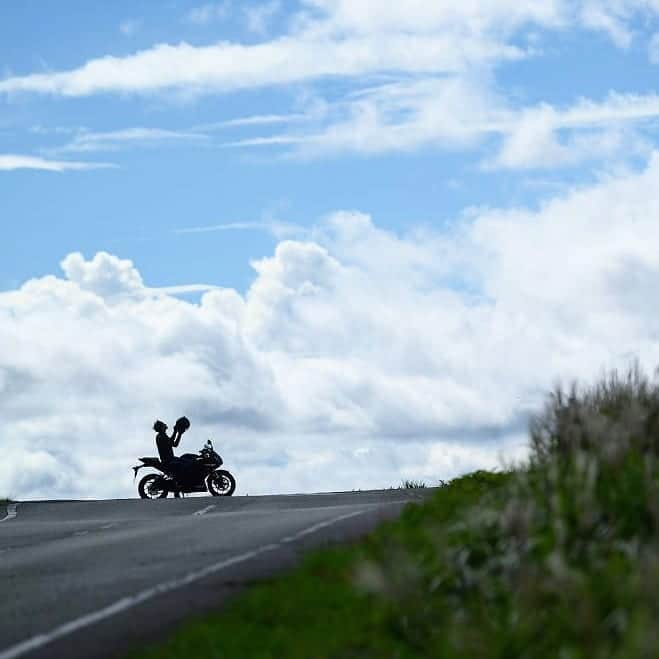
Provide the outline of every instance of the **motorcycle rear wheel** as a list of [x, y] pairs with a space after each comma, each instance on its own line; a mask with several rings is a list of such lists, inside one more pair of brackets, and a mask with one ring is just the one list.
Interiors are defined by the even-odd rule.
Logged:
[[236, 483], [235, 479], [231, 473], [225, 470], [218, 470], [208, 475], [206, 482], [208, 490], [213, 496], [231, 496], [234, 492], [236, 488]]
[[159, 488], [156, 484], [156, 481], [161, 480], [163, 477], [157, 474], [148, 474], [141, 479], [138, 486], [138, 493], [142, 499], [149, 499], [166, 498], [168, 493], [166, 489]]

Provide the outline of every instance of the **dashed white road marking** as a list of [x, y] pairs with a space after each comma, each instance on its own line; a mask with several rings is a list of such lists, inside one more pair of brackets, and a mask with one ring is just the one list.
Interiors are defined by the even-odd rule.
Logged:
[[205, 514], [216, 507], [215, 505], [210, 505], [206, 507], [193, 513], [194, 516], [201, 516]]
[[367, 509], [342, 515], [314, 525], [276, 543], [271, 543], [210, 565], [197, 571], [192, 572], [181, 578], [170, 580], [130, 596], [125, 597], [103, 608], [75, 619], [59, 626], [48, 632], [37, 635], [0, 652], [0, 659], [14, 659], [48, 644], [60, 638], [132, 608], [158, 595], [170, 592], [188, 585], [226, 568], [248, 560], [262, 554], [278, 549], [286, 542], [291, 542], [290, 538], [299, 538], [318, 530], [367, 512]]
[[7, 505], [7, 513], [5, 517], [0, 520], [2, 522], [8, 521], [16, 517], [17, 513], [17, 509], [18, 503], [11, 503]]
[[82, 530], [73, 533], [73, 536], [83, 536], [89, 534], [89, 531], [87, 530]]

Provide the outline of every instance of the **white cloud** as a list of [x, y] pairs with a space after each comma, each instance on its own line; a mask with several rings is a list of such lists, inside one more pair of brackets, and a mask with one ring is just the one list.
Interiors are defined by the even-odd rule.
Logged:
[[83, 96], [105, 92], [122, 92], [143, 93], [172, 88], [185, 88], [192, 91], [227, 91], [269, 85], [288, 84], [326, 76], [348, 77], [390, 70], [407, 73], [454, 71], [464, 68], [468, 63], [521, 56], [519, 49], [484, 40], [469, 39], [450, 34], [435, 36], [400, 34], [385, 38], [367, 35], [348, 39], [315, 41], [299, 37], [285, 37], [272, 41], [249, 46], [224, 42], [212, 46], [196, 47], [186, 43], [175, 45], [162, 44], [126, 57], [107, 56], [89, 61], [80, 68], [68, 71], [17, 76], [0, 81], [0, 93], [34, 92], [70, 96]]
[[[75, 70], [10, 77], [0, 82], [0, 92], [35, 92], [79, 96], [103, 92], [148, 92], [160, 89], [184, 87], [197, 91], [219, 91], [308, 80], [324, 76], [353, 76], [385, 71], [416, 72], [456, 71], [470, 64], [522, 56], [520, 49], [502, 42], [499, 38], [527, 22], [557, 23], [557, 9], [550, 3], [518, 3], [509, 0], [480, 7], [466, 2], [457, 7], [431, 3], [415, 2], [404, 11], [383, 7], [373, 14], [367, 2], [345, 3], [316, 3], [314, 19], [300, 15], [291, 20], [294, 26], [288, 34], [273, 40], [251, 45], [226, 42], [198, 47], [183, 43], [176, 45], [161, 44], [127, 57], [103, 57], [91, 60]], [[268, 3], [251, 9], [252, 27], [260, 30], [265, 16], [276, 11], [277, 5]], [[215, 15], [218, 5], [205, 5], [195, 10], [194, 21], [205, 22]]]
[[173, 233], [182, 234], [209, 233], [229, 231], [260, 231], [269, 233], [279, 238], [287, 237], [293, 235], [299, 235], [305, 232], [303, 228], [297, 225], [279, 221], [252, 221], [250, 222], [229, 222], [220, 224], [186, 227], [175, 229]]
[[429, 2], [425, 0], [409, 0], [405, 3], [379, 3], [376, 11], [371, 0], [304, 0], [307, 7], [320, 11], [320, 15], [300, 20], [305, 29], [319, 33], [374, 33], [387, 34], [405, 32], [424, 34], [447, 31], [456, 31], [466, 35], [498, 34], [506, 36], [525, 25], [540, 25], [548, 27], [561, 27], [571, 15], [568, 3], [561, 0], [550, 0], [541, 3], [529, 1], [509, 0], [469, 0], [459, 3], [445, 1]]
[[589, 1], [584, 3], [581, 12], [581, 20], [584, 26], [591, 29], [605, 32], [616, 45], [621, 48], [628, 48], [631, 44], [633, 35], [628, 23], [631, 3], [624, 2], [611, 2]]
[[659, 117], [659, 97], [655, 95], [639, 96], [612, 93], [601, 103], [581, 98], [572, 108], [558, 109], [546, 104], [521, 111], [509, 127], [502, 147], [495, 159], [489, 162], [489, 166], [507, 168], [549, 168], [568, 165], [576, 165], [585, 161], [602, 159], [623, 160], [632, 156], [645, 155], [651, 150], [649, 140], [644, 139], [641, 128], [643, 122]]
[[296, 128], [285, 133], [234, 140], [224, 145], [235, 147], [290, 146], [293, 154], [309, 157], [335, 152], [377, 153], [416, 149], [427, 146], [446, 148], [478, 146], [489, 136], [502, 136], [503, 143], [497, 156], [485, 158], [488, 167], [515, 168], [548, 168], [578, 164], [586, 160], [616, 159], [647, 154], [650, 147], [643, 135], [643, 128], [659, 115], [659, 96], [610, 93], [601, 101], [581, 98], [569, 107], [556, 107], [546, 103], [526, 108], [517, 108], [480, 79], [470, 80], [464, 75], [390, 83], [351, 94], [346, 98], [333, 104], [325, 103], [322, 112]]
[[[378, 73], [431, 73], [463, 71], [525, 56], [526, 52], [515, 45], [517, 36], [532, 29], [565, 30], [578, 26], [606, 33], [618, 46], [628, 47], [634, 35], [631, 26], [636, 19], [652, 19], [659, 11], [657, 0], [616, 0], [577, 2], [570, 0], [486, 0], [468, 0], [458, 3], [444, 1], [410, 0], [404, 3], [379, 3], [375, 12], [372, 0], [304, 0], [301, 10], [287, 16], [288, 30], [277, 38], [250, 45], [233, 42], [220, 42], [213, 45], [196, 46], [183, 42], [176, 44], [159, 44], [131, 55], [120, 57], [107, 56], [94, 58], [71, 70], [12, 76], [0, 81], [0, 93], [28, 92], [80, 96], [102, 93], [146, 93], [177, 88], [195, 93], [214, 92], [307, 81], [327, 76], [348, 77]], [[204, 24], [226, 17], [231, 9], [229, 3], [207, 3], [191, 10], [186, 17], [189, 22]], [[256, 33], [267, 31], [267, 22], [280, 8], [276, 0], [246, 9], [248, 25]]]
[[570, 190], [537, 209], [473, 210], [446, 233], [422, 226], [402, 236], [377, 228], [368, 216], [353, 212], [333, 213], [303, 240], [282, 240], [270, 257], [254, 262], [256, 276], [245, 296], [229, 289], [209, 290], [196, 305], [146, 287], [134, 264], [102, 252], [89, 261], [76, 253], [63, 260], [64, 277], [47, 276], [0, 295], [0, 395], [1, 489], [18, 497], [130, 495], [133, 487], [129, 467], [136, 456], [153, 452], [151, 424], [156, 417], [175, 418], [184, 412], [194, 423], [183, 450], [191, 450], [213, 435], [245, 492], [264, 492], [386, 486], [406, 477], [445, 478], [468, 469], [496, 464], [500, 450], [519, 455], [527, 415], [558, 376], [592, 378], [603, 366], [621, 365], [634, 354], [650, 369], [659, 361], [659, 314], [646, 296], [659, 285], [659, 224], [659, 155], [654, 155], [643, 172], [607, 178], [592, 186]]
[[156, 146], [179, 143], [211, 143], [211, 133], [218, 130], [286, 125], [287, 132], [236, 139], [222, 143], [223, 147], [285, 147], [292, 155], [308, 157], [340, 152], [375, 153], [412, 150], [428, 146], [447, 149], [479, 147], [487, 137], [502, 136], [502, 143], [497, 155], [484, 157], [485, 167], [492, 168], [525, 169], [573, 166], [586, 161], [627, 159], [648, 154], [651, 147], [644, 128], [652, 129], [651, 120], [659, 116], [659, 96], [610, 93], [602, 100], [580, 98], [572, 106], [558, 107], [546, 103], [525, 108], [516, 108], [489, 85], [478, 79], [461, 76], [426, 77], [388, 83], [354, 92], [333, 103], [314, 97], [308, 97], [305, 111], [285, 115], [275, 114], [255, 115], [194, 126], [185, 130], [139, 127], [102, 132], [79, 129], [67, 144], [44, 151], [52, 155], [74, 152], [110, 151], [135, 146]]
[[522, 113], [518, 122], [505, 139], [500, 151], [494, 159], [485, 163], [487, 168], [522, 169], [548, 169], [569, 166], [574, 166], [590, 161], [607, 160], [618, 163], [632, 157], [647, 156], [652, 148], [649, 141], [643, 138], [639, 131], [621, 126], [588, 127], [577, 130], [560, 130], [562, 126], [561, 117], [549, 107]]
[[87, 130], [78, 131], [69, 143], [51, 150], [54, 153], [79, 152], [89, 152], [115, 150], [132, 146], [155, 146], [167, 143], [202, 143], [208, 138], [200, 132], [186, 131], [176, 131], [157, 128], [134, 127], [119, 130], [102, 132], [95, 132]]
[[186, 14], [185, 18], [186, 22], [198, 25], [206, 25], [212, 22], [225, 20], [231, 14], [231, 3], [227, 0], [223, 2], [209, 3], [193, 8]]
[[80, 290], [90, 292], [100, 297], [105, 298], [126, 293], [131, 294], [143, 291], [144, 285], [141, 277], [130, 260], [122, 260], [104, 252], [97, 253], [92, 260], [86, 261], [80, 252], [70, 254], [61, 262], [61, 266], [67, 279], [77, 285]]
[[298, 154], [309, 156], [330, 152], [349, 151], [371, 153], [415, 149], [425, 145], [453, 147], [475, 144], [486, 134], [503, 132], [511, 120], [512, 113], [502, 99], [479, 81], [470, 81], [464, 75], [438, 78], [423, 78], [410, 81], [390, 83], [363, 91], [333, 104], [325, 103], [323, 111], [295, 132], [236, 140], [227, 145], [234, 146], [294, 145]]
[[269, 0], [271, 1], [251, 7], [245, 8], [245, 15], [248, 31], [264, 36], [268, 31], [269, 25], [273, 18], [281, 10], [281, 5], [279, 0]]
[[115, 165], [108, 163], [85, 162], [54, 160], [33, 156], [12, 154], [0, 154], [0, 171], [8, 171], [24, 169], [40, 170], [57, 172], [106, 168], [113, 168]]
[[203, 133], [230, 128], [235, 128], [295, 123], [310, 120], [313, 115], [309, 114], [293, 113], [288, 114], [274, 114], [254, 115], [239, 117], [232, 119], [196, 125], [190, 130]]

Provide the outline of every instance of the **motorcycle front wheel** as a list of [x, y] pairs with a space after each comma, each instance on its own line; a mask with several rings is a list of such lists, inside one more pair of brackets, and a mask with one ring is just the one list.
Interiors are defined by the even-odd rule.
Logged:
[[138, 486], [138, 490], [139, 494], [142, 499], [149, 499], [166, 498], [168, 493], [159, 483], [163, 480], [163, 477], [157, 474], [148, 474], [141, 479]]
[[236, 488], [236, 482], [231, 473], [225, 470], [217, 470], [209, 475], [206, 482], [208, 490], [213, 496], [231, 496], [234, 492]]

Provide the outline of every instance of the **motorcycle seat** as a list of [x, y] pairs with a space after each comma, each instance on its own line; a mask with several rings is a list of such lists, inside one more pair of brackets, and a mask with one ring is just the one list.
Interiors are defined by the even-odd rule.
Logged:
[[156, 457], [142, 457], [138, 459], [144, 464], [148, 466], [155, 466], [160, 464], [160, 459]]

